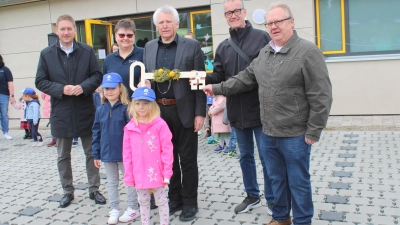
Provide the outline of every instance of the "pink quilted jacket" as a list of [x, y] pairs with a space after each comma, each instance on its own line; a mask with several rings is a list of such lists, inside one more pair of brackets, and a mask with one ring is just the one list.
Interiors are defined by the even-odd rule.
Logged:
[[43, 118], [50, 118], [50, 106], [51, 108], [50, 97], [51, 99], [50, 95], [48, 95], [44, 93], [43, 94], [42, 92], [41, 97], [44, 101], [43, 110]]

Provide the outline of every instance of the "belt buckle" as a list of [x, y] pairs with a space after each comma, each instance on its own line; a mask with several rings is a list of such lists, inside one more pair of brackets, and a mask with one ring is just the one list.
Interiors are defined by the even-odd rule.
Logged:
[[167, 105], [165, 101], [168, 100], [166, 98], [162, 98], [162, 103], [163, 105]]

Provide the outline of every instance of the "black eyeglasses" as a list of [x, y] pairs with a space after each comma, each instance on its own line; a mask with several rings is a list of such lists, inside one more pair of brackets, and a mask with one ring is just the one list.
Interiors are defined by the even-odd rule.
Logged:
[[235, 9], [230, 11], [226, 11], [224, 14], [225, 17], [228, 18], [232, 17], [233, 13], [234, 14], [237, 16], [238, 16], [242, 13], [240, 12], [245, 8], [238, 8], [240, 9]]
[[124, 38], [126, 35], [128, 39], [129, 37], [129, 39], [133, 37], [134, 34], [126, 34], [118, 33], [120, 34], [116, 34], [121, 38]]
[[272, 22], [266, 23], [264, 24], [266, 28], [271, 28], [273, 24], [278, 27], [282, 25], [284, 21], [291, 19], [291, 17], [290, 17], [280, 20]]

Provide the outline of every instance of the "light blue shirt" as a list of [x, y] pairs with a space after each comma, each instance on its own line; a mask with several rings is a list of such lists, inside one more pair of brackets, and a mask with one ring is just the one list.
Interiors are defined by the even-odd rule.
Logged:
[[60, 42], [60, 47], [67, 55], [68, 56], [73, 50], [73, 42], [72, 44], [70, 48], [71, 49], [67, 49], [61, 45], [61, 44]]

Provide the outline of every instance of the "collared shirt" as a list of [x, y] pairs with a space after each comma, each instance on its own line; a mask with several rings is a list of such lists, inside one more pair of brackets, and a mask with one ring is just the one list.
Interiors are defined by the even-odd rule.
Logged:
[[73, 50], [73, 42], [72, 44], [70, 48], [71, 49], [67, 49], [63, 46], [62, 45], [60, 41], [60, 47], [67, 55], [68, 56]]
[[[119, 50], [107, 56], [104, 62], [103, 67], [103, 75], [112, 72], [118, 73], [122, 77], [123, 83], [126, 88], [128, 92], [128, 98], [130, 99], [133, 93], [133, 92], [130, 88], [129, 82], [130, 68], [131, 64], [136, 61], [143, 62], [143, 55], [144, 49], [135, 45], [133, 50], [124, 60], [119, 54]], [[141, 74], [140, 67], [136, 66], [134, 70], [134, 86], [137, 87]]]
[[279, 46], [275, 45], [275, 43], [271, 40], [269, 43], [272, 48], [274, 49], [275, 53], [279, 52], [283, 46]]
[[[177, 37], [177, 33], [174, 39], [171, 43], [166, 44], [162, 42], [161, 37], [159, 38], [158, 42], [158, 46], [156, 62], [156, 67], [157, 69], [162, 68], [166, 68], [172, 70], [176, 68], [174, 68], [178, 42]], [[156, 98], [162, 98], [173, 99], [175, 98], [172, 85], [173, 84], [168, 81], [161, 83], [156, 83]]]

